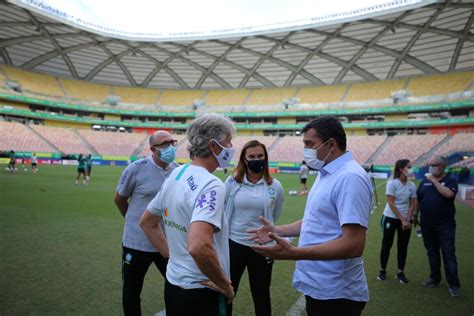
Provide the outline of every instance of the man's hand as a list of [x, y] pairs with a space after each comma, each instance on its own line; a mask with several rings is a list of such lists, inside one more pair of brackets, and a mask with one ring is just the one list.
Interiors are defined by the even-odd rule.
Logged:
[[234, 296], [234, 291], [230, 281], [229, 282], [226, 288], [222, 288], [218, 287], [215, 283], [209, 280], [205, 280], [207, 281], [201, 281], [200, 283], [205, 286], [210, 288], [225, 295], [226, 296], [228, 300], [227, 301], [228, 304], [231, 304]]
[[290, 243], [287, 239], [279, 236], [273, 232], [269, 232], [267, 235], [268, 239], [276, 241], [276, 245], [266, 246], [260, 245], [250, 246], [257, 252], [266, 257], [274, 259], [295, 259], [295, 252], [297, 248]]
[[249, 238], [249, 240], [253, 240], [257, 243], [261, 245], [271, 242], [273, 239], [269, 237], [269, 233], [273, 233], [275, 232], [275, 228], [273, 224], [262, 216], [259, 216], [259, 219], [263, 226], [257, 229], [250, 229], [245, 232], [249, 233], [253, 235]]
[[426, 174], [426, 178], [431, 182], [433, 182], [437, 179], [431, 174]]

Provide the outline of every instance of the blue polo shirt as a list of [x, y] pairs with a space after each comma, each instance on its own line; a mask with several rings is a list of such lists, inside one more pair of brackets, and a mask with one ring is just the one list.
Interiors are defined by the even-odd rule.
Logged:
[[[302, 247], [320, 244], [342, 237], [342, 225], [347, 224], [358, 224], [368, 229], [373, 190], [368, 174], [353, 158], [352, 153], [347, 152], [328, 164], [321, 170], [309, 193], [302, 223], [298, 246]], [[293, 283], [293, 287], [299, 291], [315, 299], [323, 300], [343, 298], [356, 301], [368, 301], [368, 290], [362, 257], [340, 260], [297, 260]]]
[[438, 181], [444, 186], [454, 192], [454, 196], [451, 198], [447, 198], [440, 194], [432, 182], [425, 178], [420, 182], [417, 192], [417, 196], [420, 207], [421, 219], [421, 223], [424, 225], [440, 225], [444, 224], [449, 225], [455, 225], [455, 204], [454, 206], [455, 196], [458, 191], [458, 184], [457, 180], [447, 175]]

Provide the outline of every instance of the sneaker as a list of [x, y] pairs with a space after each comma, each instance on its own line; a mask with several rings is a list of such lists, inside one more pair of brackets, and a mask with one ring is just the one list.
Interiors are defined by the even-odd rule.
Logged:
[[429, 278], [423, 282], [422, 283], [423, 286], [430, 288], [438, 287], [439, 286], [439, 282], [435, 282], [433, 279]]
[[461, 292], [459, 286], [452, 286], [454, 287], [449, 287], [449, 293], [450, 293], [452, 297], [459, 298], [461, 297]]
[[378, 280], [382, 281], [386, 280], [386, 271], [382, 270], [380, 270], [378, 275], [377, 278]]
[[399, 272], [396, 277], [399, 281], [401, 284], [405, 284], [409, 283], [409, 280], [405, 277], [404, 272]]

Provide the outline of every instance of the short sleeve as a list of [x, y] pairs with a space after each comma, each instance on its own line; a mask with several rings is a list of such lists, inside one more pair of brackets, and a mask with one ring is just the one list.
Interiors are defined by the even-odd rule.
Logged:
[[148, 212], [156, 216], [162, 216], [163, 212], [161, 202], [161, 194], [162, 190], [160, 190], [156, 195], [150, 202], [147, 207]]
[[366, 178], [361, 175], [353, 173], [349, 173], [340, 183], [338, 193], [335, 201], [337, 209], [340, 225], [349, 224], [358, 224], [368, 229], [370, 213], [372, 202], [372, 187], [367, 175]]
[[453, 191], [454, 195], [456, 195], [458, 191], [458, 181], [453, 178], [449, 178], [445, 183], [444, 186], [448, 188], [452, 191]]
[[280, 216], [282, 211], [284, 199], [284, 192], [280, 182], [275, 179], [272, 181], [277, 181], [276, 184], [277, 189], [276, 190], [277, 193], [276, 198], [274, 210], [273, 215], [273, 219], [274, 223], [276, 223]]
[[225, 185], [218, 180], [214, 180], [204, 187], [202, 191], [199, 194], [196, 200], [192, 216], [190, 223], [198, 221], [203, 221], [208, 223], [214, 226], [216, 232], [220, 231], [222, 227], [224, 208], [224, 203], [226, 192]]
[[116, 191], [119, 195], [123, 197], [127, 197], [131, 196], [134, 190], [135, 184], [135, 178], [136, 180], [135, 174], [137, 171], [136, 165], [135, 164], [131, 164], [124, 170], [120, 178], [117, 186]]
[[386, 189], [386, 195], [395, 196], [396, 187], [395, 186], [395, 182], [394, 180], [390, 180], [387, 182]]

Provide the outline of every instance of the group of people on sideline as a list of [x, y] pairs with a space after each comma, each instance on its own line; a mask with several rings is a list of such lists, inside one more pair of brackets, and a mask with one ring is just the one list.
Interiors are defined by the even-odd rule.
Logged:
[[[445, 174], [447, 163], [445, 158], [437, 156], [429, 160], [429, 171], [419, 185], [418, 190], [410, 179], [413, 175], [411, 163], [408, 159], [398, 160], [395, 165], [392, 179], [387, 182], [386, 191], [387, 202], [381, 219], [382, 235], [382, 242], [380, 254], [380, 269], [377, 279], [383, 281], [387, 278], [386, 269], [395, 234], [397, 234], [397, 271], [396, 276], [400, 283], [407, 284], [409, 281], [404, 272], [407, 256], [407, 251], [412, 228], [421, 223], [421, 234], [428, 258], [431, 273], [422, 285], [430, 288], [439, 286], [441, 279], [441, 253], [443, 260], [446, 279], [449, 286], [449, 293], [454, 297], [461, 297], [460, 284], [457, 269], [457, 262], [455, 252], [455, 232], [456, 228], [454, 203], [458, 188], [457, 180]], [[419, 217], [421, 213], [421, 222]]]
[[[234, 154], [232, 142], [235, 132], [233, 121], [219, 114], [207, 113], [195, 119], [187, 129], [188, 148], [191, 162], [180, 166], [175, 163], [177, 141], [166, 131], [155, 132], [149, 139], [151, 155], [132, 163], [124, 170], [118, 183], [114, 201], [125, 220], [122, 244], [123, 310], [126, 315], [141, 315], [140, 297], [146, 272], [153, 262], [165, 279], [164, 296], [167, 315], [232, 315], [232, 299], [236, 296], [243, 273], [247, 269], [255, 315], [272, 315], [270, 289], [274, 260], [296, 260], [292, 286], [305, 295], [307, 315], [360, 315], [369, 299], [367, 281], [362, 258], [374, 193], [369, 175], [353, 158], [352, 153], [346, 150], [346, 133], [336, 117], [322, 116], [311, 121], [303, 129], [303, 163], [299, 173], [303, 193], [308, 195], [303, 218], [290, 224], [275, 225], [283, 211], [284, 191], [280, 182], [270, 174], [268, 153], [265, 145], [257, 140], [248, 141], [242, 149], [235, 169], [223, 183], [214, 173], [218, 168], [227, 169]], [[387, 263], [395, 232], [398, 236], [398, 278], [403, 284], [408, 282], [404, 271], [411, 226], [418, 223], [419, 212], [423, 223], [423, 236], [430, 260], [431, 276], [423, 285], [433, 287], [440, 283], [440, 253], [441, 248], [451, 295], [460, 294], [454, 251], [454, 198], [458, 185], [444, 176], [443, 159], [436, 158], [430, 162], [431, 174], [416, 188], [410, 180], [412, 166], [408, 160], [397, 161], [393, 180], [387, 183], [387, 203], [382, 220], [384, 236], [382, 241], [380, 280], [385, 280]], [[318, 171], [318, 176], [309, 191], [306, 184], [310, 168]], [[297, 246], [291, 243], [289, 237], [299, 237]], [[445, 209], [450, 207], [452, 217], [448, 220]]]

